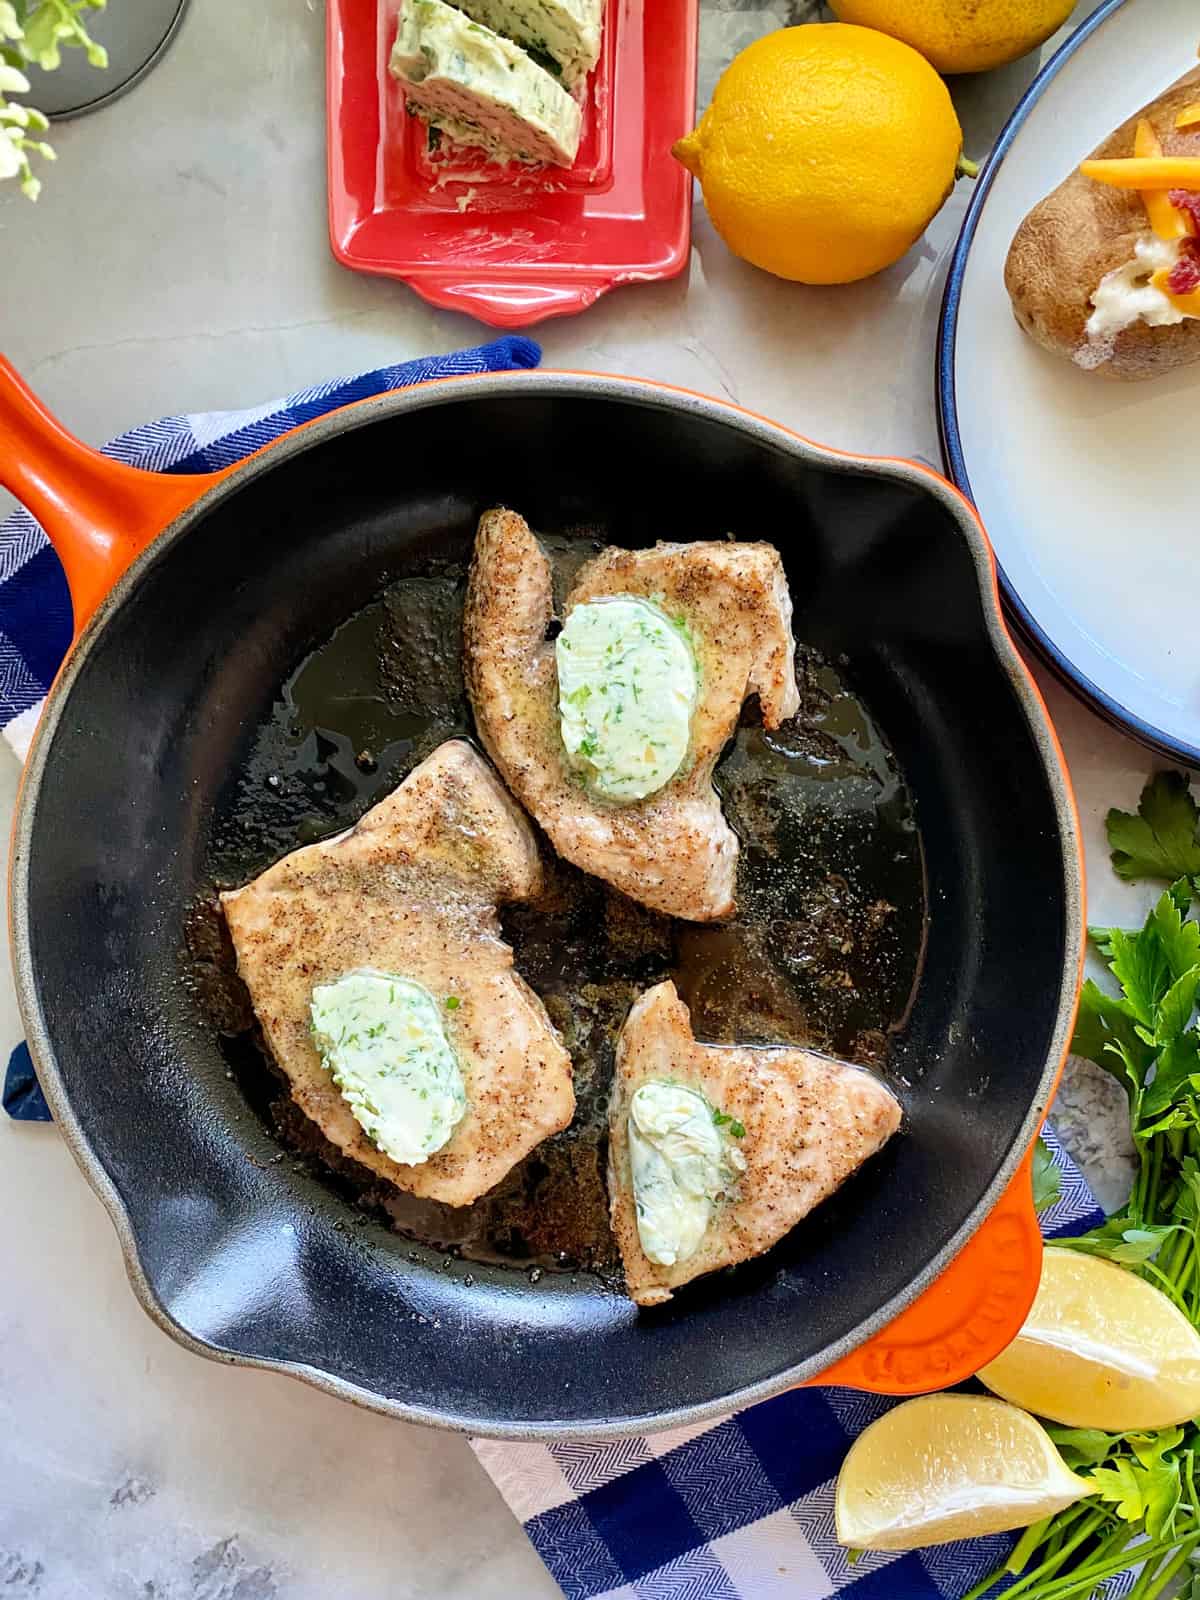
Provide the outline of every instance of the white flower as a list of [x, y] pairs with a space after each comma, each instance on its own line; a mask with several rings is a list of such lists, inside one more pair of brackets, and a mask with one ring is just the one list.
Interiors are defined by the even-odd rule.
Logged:
[[0, 181], [14, 177], [20, 172], [24, 164], [24, 159], [15, 141], [20, 131], [16, 129], [0, 128]]
[[28, 79], [18, 70], [0, 61], [0, 94], [7, 92], [24, 93], [29, 92], [30, 86]]
[[16, 41], [22, 38], [23, 32], [11, 0], [0, 0], [0, 38]]

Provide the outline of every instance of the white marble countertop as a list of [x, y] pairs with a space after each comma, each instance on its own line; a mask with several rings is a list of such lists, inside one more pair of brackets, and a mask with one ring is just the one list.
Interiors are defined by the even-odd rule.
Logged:
[[[383, 1600], [553, 1596], [557, 1591], [461, 1438], [412, 1428], [351, 1408], [280, 1376], [210, 1364], [180, 1350], [142, 1314], [127, 1286], [113, 1230], [53, 1130], [0, 1120], [0, 1591], [57, 1600]], [[323, 9], [317, 0], [194, 0], [175, 46], [145, 82], [109, 109], [55, 131], [60, 157], [35, 208], [7, 188], [0, 198], [0, 345], [66, 423], [92, 442], [165, 412], [243, 407], [329, 376], [478, 341], [484, 330], [467, 319], [431, 310], [403, 286], [341, 270], [327, 251], [323, 165]], [[674, 283], [618, 290], [582, 317], [541, 326], [547, 364], [656, 377], [732, 398], [833, 445], [938, 460], [931, 373], [941, 279], [966, 200], [962, 184], [923, 242], [894, 270], [854, 289], [806, 290], [767, 278], [729, 256], [698, 207], [690, 271]], [[1131, 805], [1155, 760], [1043, 680], [1078, 790], [1089, 855], [1093, 919], [1131, 921], [1147, 896], [1117, 883], [1107, 867], [1102, 821], [1109, 804]], [[703, 18], [701, 105], [721, 65], [756, 34], [795, 18], [795, 6], [717, 0]], [[1108, 1081], [1074, 1083], [1059, 1118], [1109, 1202], [1119, 1199], [1123, 1172], [1099, 1110]], [[956, 88], [971, 154], [982, 156], [1034, 68], [1031, 61]], [[0, 978], [0, 1047], [16, 1043], [21, 1029], [5, 963]], [[18, 777], [14, 760], [0, 754], [0, 810], [10, 811]]]

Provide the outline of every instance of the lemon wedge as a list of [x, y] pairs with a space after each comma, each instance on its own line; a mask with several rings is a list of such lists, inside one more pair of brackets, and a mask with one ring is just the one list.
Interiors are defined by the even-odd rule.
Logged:
[[1059, 1423], [1116, 1432], [1161, 1429], [1200, 1414], [1200, 1335], [1168, 1297], [1153, 1285], [1109, 1261], [1049, 1247], [1045, 1253], [1039, 1289], [1028, 1318], [1013, 1343], [977, 1375], [988, 1387], [1004, 1398]]
[[885, 1414], [861, 1434], [846, 1456], [837, 1484], [835, 1506], [837, 1537], [843, 1545], [868, 1550], [904, 1550], [1015, 1529], [1052, 1515], [1091, 1493], [1089, 1485], [1067, 1468], [1043, 1427], [1022, 1409], [988, 1397], [937, 1393], [913, 1399]]

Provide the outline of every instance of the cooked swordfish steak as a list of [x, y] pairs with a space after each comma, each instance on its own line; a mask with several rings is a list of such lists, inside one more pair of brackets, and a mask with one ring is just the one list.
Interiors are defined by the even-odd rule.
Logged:
[[775, 728], [798, 709], [790, 599], [778, 552], [763, 543], [701, 542], [634, 551], [609, 548], [583, 568], [565, 604], [562, 632], [549, 639], [553, 602], [550, 560], [521, 516], [496, 509], [481, 519], [470, 573], [464, 625], [464, 671], [480, 736], [512, 791], [548, 834], [558, 854], [656, 911], [701, 923], [732, 915], [738, 846], [712, 784], [713, 769], [748, 696], [758, 694], [765, 726]]
[[239, 965], [268, 1046], [289, 1080], [296, 1102], [335, 1146], [408, 1192], [462, 1206], [490, 1189], [539, 1142], [569, 1124], [574, 1112], [571, 1063], [539, 999], [513, 970], [512, 953], [500, 936], [497, 905], [537, 894], [541, 870], [531, 828], [483, 758], [465, 741], [445, 742], [348, 833], [292, 852], [244, 888], [221, 896]]
[[610, 1111], [608, 1184], [613, 1227], [623, 1258], [629, 1295], [641, 1306], [660, 1304], [691, 1279], [764, 1253], [884, 1145], [900, 1124], [901, 1108], [888, 1089], [862, 1069], [791, 1047], [756, 1047], [702, 1044], [693, 1037], [688, 1009], [669, 980], [650, 989], [636, 1001], [620, 1035]]

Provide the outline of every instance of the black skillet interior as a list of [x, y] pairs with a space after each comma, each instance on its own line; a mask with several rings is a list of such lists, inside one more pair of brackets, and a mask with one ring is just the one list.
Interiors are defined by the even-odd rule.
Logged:
[[[797, 1371], [814, 1372], [923, 1272], [969, 1218], [1028, 1123], [1057, 1033], [1068, 932], [1062, 835], [1043, 756], [985, 624], [976, 562], [951, 511], [915, 480], [851, 462], [807, 460], [735, 423], [654, 399], [543, 392], [523, 387], [494, 398], [446, 389], [435, 404], [329, 435], [242, 485], [149, 562], [84, 658], [50, 745], [27, 841], [29, 940], [44, 1038], [75, 1120], [120, 1198], [151, 1298], [186, 1335], [218, 1352], [306, 1369], [407, 1414], [498, 1433], [679, 1417]], [[659, 538], [764, 537], [778, 545], [789, 571], [798, 636], [843, 666], [891, 742], [914, 794], [927, 862], [930, 917], [926, 963], [897, 1065], [910, 1081], [904, 1134], [770, 1257], [645, 1316], [595, 1279], [453, 1263], [354, 1216], [335, 1192], [280, 1151], [234, 1081], [181, 970], [182, 929], [200, 883], [213, 827], [235, 801], [249, 736], [305, 653], [388, 584], [401, 558], [467, 551], [481, 509], [512, 504], [542, 533], [592, 525], [612, 542], [636, 547]]]

